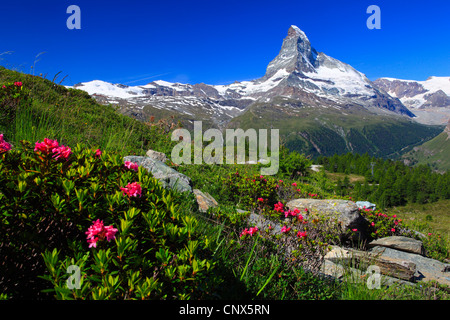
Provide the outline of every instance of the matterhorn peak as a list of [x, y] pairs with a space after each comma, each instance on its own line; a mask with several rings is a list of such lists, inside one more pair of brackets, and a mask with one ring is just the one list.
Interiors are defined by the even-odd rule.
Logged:
[[288, 31], [288, 37], [301, 37], [306, 40], [309, 41], [309, 40], [304, 32], [298, 27], [294, 25], [291, 25]]
[[315, 72], [317, 52], [312, 46], [307, 36], [301, 29], [294, 25], [291, 25], [288, 31], [288, 35], [283, 41], [282, 47], [277, 57], [271, 61], [267, 68], [265, 77], [268, 78], [275, 74], [278, 70], [285, 69], [288, 73], [299, 72], [308, 73]]

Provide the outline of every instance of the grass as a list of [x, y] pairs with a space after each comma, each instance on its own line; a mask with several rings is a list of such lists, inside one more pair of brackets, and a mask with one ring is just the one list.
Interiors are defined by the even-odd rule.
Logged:
[[444, 236], [450, 241], [450, 200], [440, 200], [434, 203], [418, 204], [413, 203], [405, 206], [392, 208], [390, 213], [396, 214], [406, 222], [415, 227], [421, 232], [433, 231], [438, 232]]
[[416, 164], [429, 164], [435, 169], [439, 171], [446, 171], [450, 169], [450, 144], [449, 137], [447, 133], [443, 132], [431, 140], [426, 142], [420, 146], [411, 151], [404, 156], [407, 159], [412, 160]]
[[149, 149], [159, 149], [167, 153], [171, 148], [170, 138], [158, 132], [157, 126], [150, 127], [143, 122], [121, 114], [112, 106], [100, 105], [84, 91], [73, 89], [68, 89], [49, 80], [34, 76], [13, 71], [0, 67], [0, 83], [11, 83], [17, 81], [22, 81], [24, 90], [22, 99], [23, 103], [19, 106], [14, 123], [0, 121], [0, 130], [8, 140], [16, 144], [23, 139], [34, 142], [45, 137], [50, 137], [70, 146], [79, 143], [109, 151], [116, 151], [122, 154], [144, 154]]
[[354, 174], [337, 173], [331, 172], [326, 171], [327, 178], [333, 182], [335, 183], [339, 181], [340, 179], [341, 183], [345, 178], [346, 177], [348, 177], [350, 183], [361, 182], [359, 183], [364, 183], [365, 179], [365, 177], [360, 175]]

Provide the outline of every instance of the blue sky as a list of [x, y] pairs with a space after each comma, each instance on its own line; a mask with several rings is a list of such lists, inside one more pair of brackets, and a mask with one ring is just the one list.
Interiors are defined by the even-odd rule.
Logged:
[[[290, 25], [296, 25], [305, 32], [316, 49], [353, 66], [373, 80], [383, 76], [405, 79], [424, 80], [430, 76], [450, 76], [450, 0], [406, 1], [391, 0], [317, 1], [290, 0], [264, 1], [243, 0], [135, 1], [72, 0], [36, 1], [17, 1], [2, 1], [0, 8], [0, 65], [27, 73], [42, 74], [51, 79], [61, 70], [60, 78], [67, 76], [62, 84], [68, 85], [97, 79], [117, 83], [140, 85], [156, 80], [189, 83], [227, 84], [236, 81], [250, 80], [263, 76], [268, 63], [277, 55]], [[69, 30], [65, 24], [70, 15], [66, 13], [68, 5], [78, 5], [81, 10], [81, 30]], [[368, 30], [366, 21], [370, 15], [365, 12], [369, 5], [378, 5], [381, 10], [381, 30]]]

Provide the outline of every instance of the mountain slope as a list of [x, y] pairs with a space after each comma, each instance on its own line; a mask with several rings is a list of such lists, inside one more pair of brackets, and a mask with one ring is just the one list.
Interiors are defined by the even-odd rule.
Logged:
[[307, 153], [329, 155], [348, 151], [365, 152], [380, 156], [388, 156], [396, 154], [409, 146], [420, 144], [436, 136], [442, 129], [429, 127], [413, 122], [414, 114], [404, 106], [398, 98], [392, 97], [382, 88], [373, 84], [366, 76], [349, 65], [316, 50], [311, 44], [305, 33], [295, 26], [291, 26], [283, 42], [279, 53], [269, 64], [263, 77], [250, 81], [236, 82], [228, 85], [186, 84], [155, 81], [143, 86], [127, 86], [99, 81], [94, 81], [78, 84], [73, 87], [86, 91], [102, 103], [118, 104], [122, 113], [143, 120], [151, 116], [175, 115], [189, 130], [195, 120], [203, 121], [203, 128], [216, 127], [223, 129], [228, 128], [279, 128], [293, 150], [303, 150]]
[[420, 146], [414, 147], [411, 151], [407, 153], [402, 157], [406, 163], [414, 165], [417, 164], [428, 164], [433, 168], [438, 171], [444, 172], [450, 170], [450, 120], [445, 130], [440, 134], [431, 140], [426, 142]]
[[340, 109], [312, 107], [284, 97], [273, 98], [272, 104], [254, 104], [243, 114], [232, 119], [229, 124], [229, 128], [241, 128], [245, 130], [251, 128], [259, 129], [270, 128], [279, 129], [282, 143], [286, 145], [290, 150], [294, 150], [314, 156], [324, 155], [328, 156], [350, 152], [363, 154], [367, 153], [374, 156], [396, 158], [413, 147], [431, 139], [440, 133], [442, 129], [434, 126], [426, 126], [399, 116], [391, 116], [368, 113], [363, 107], [357, 108]]
[[405, 80], [390, 78], [381, 78], [374, 81], [375, 86], [386, 91], [392, 96], [397, 98], [417, 116], [417, 121], [428, 124], [445, 124], [450, 118], [450, 77], [431, 77], [424, 81]]
[[[142, 122], [119, 113], [113, 107], [101, 105], [86, 92], [79, 90], [69, 89], [43, 78], [10, 70], [0, 66], [0, 90], [3, 84], [22, 82], [23, 88], [20, 95], [17, 99], [22, 100], [14, 121], [5, 121], [0, 116], [0, 133], [5, 134], [5, 139], [17, 145], [23, 139], [32, 142], [41, 141], [45, 138], [56, 139], [62, 143], [73, 147], [80, 142], [93, 147], [99, 147], [103, 150], [123, 152], [125, 154], [131, 154], [139, 150], [143, 154], [151, 148], [166, 152], [170, 149], [170, 139]], [[0, 91], [0, 102], [8, 95], [8, 91]]]
[[155, 81], [143, 86], [127, 86], [119, 84], [112, 84], [98, 80], [78, 84], [73, 87], [86, 91], [101, 102], [122, 105], [125, 112], [144, 118], [146, 114], [145, 107], [178, 113], [185, 120], [210, 120], [217, 126], [222, 126], [229, 120], [238, 115], [247, 107], [253, 103], [269, 102], [272, 97], [283, 96], [297, 99], [312, 106], [335, 107], [361, 106], [373, 112], [385, 114], [394, 113], [414, 117], [412, 113], [397, 99], [390, 96], [378, 88], [364, 75], [349, 65], [317, 51], [312, 46], [305, 33], [295, 26], [291, 26], [277, 57], [270, 62], [263, 77], [250, 81], [237, 82], [228, 85], [186, 84]]

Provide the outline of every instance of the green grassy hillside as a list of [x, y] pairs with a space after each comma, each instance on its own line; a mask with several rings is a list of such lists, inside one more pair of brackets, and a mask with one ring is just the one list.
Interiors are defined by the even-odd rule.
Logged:
[[419, 124], [403, 117], [378, 115], [369, 112], [362, 108], [351, 108], [340, 110], [332, 108], [310, 107], [284, 101], [280, 98], [269, 105], [261, 104], [254, 105], [247, 111], [230, 122], [229, 127], [235, 128], [239, 127], [244, 129], [253, 128], [274, 128], [279, 130], [285, 144], [289, 149], [315, 156], [323, 155], [327, 156], [349, 152], [364, 153], [379, 157], [397, 157], [403, 152], [415, 146], [431, 139], [441, 132], [442, 128], [438, 127]]
[[[83, 143], [89, 146], [96, 146], [104, 150], [113, 150], [126, 154], [135, 153], [144, 154], [148, 149], [157, 148], [166, 151], [170, 150], [170, 139], [165, 135], [161, 135], [157, 126], [149, 126], [143, 122], [121, 114], [112, 106], [100, 105], [84, 91], [66, 88], [52, 81], [39, 77], [17, 72], [0, 67], [0, 82], [8, 88], [0, 88], [0, 110], [15, 107], [13, 115], [9, 116], [4, 112], [0, 113], [0, 131], [12, 144], [18, 144], [20, 140], [26, 140], [34, 142], [49, 137], [68, 145]], [[15, 82], [21, 82], [22, 86], [19, 91], [14, 85]], [[17, 97], [14, 98], [12, 90], [17, 90]]]
[[450, 141], [448, 133], [443, 132], [431, 140], [415, 148], [406, 154], [405, 154], [403, 158], [410, 161], [412, 165], [421, 164], [426, 164], [430, 165], [434, 169], [440, 171], [448, 171], [450, 168]]

